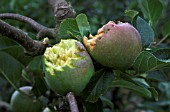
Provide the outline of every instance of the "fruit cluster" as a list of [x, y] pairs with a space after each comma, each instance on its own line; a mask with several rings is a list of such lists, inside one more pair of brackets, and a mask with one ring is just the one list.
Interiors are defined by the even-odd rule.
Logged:
[[[89, 39], [85, 36], [83, 40], [83, 44], [77, 40], [71, 39], [63, 40], [58, 44], [57, 44], [52, 47], [48, 47], [45, 52], [44, 55], [45, 80], [50, 88], [55, 92], [59, 94], [64, 95], [69, 92], [73, 92], [77, 96], [79, 96], [89, 82], [95, 71], [93, 63], [92, 58], [98, 63], [106, 67], [113, 68], [111, 69], [125, 70], [131, 67], [135, 59], [142, 50], [142, 44], [140, 36], [137, 30], [133, 26], [128, 23], [119, 23], [117, 24], [111, 21], [98, 30], [98, 33], [93, 37], [90, 33]], [[12, 95], [11, 104], [14, 112], [23, 112], [19, 106], [23, 106], [26, 108], [25, 112], [37, 112], [41, 111], [42, 105], [38, 100], [35, 100], [31, 97], [22, 94], [17, 91]], [[26, 94], [30, 95], [31, 91], [31, 87], [24, 87], [20, 89]]]
[[[133, 26], [128, 23], [119, 23], [117, 24], [112, 21], [109, 22], [97, 31], [99, 32], [93, 37], [90, 33], [89, 39], [85, 36], [83, 40], [83, 44], [78, 41], [73, 39], [61, 40], [61, 43], [57, 44], [50, 48], [47, 48], [44, 54], [45, 70], [45, 79], [49, 87], [56, 92], [63, 95], [69, 92], [73, 92], [77, 95], [81, 95], [80, 94], [87, 84], [92, 76], [94, 72], [94, 68], [93, 63], [89, 55], [90, 54], [93, 59], [100, 64], [107, 67], [115, 69], [124, 70], [128, 69], [133, 63], [135, 59], [142, 50], [142, 45], [139, 33]], [[86, 50], [83, 45], [84, 44], [86, 48]]]

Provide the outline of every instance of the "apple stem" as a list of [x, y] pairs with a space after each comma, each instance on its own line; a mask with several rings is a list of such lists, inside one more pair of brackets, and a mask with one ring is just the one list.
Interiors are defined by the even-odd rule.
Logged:
[[69, 92], [66, 96], [67, 100], [68, 100], [71, 112], [79, 112], [76, 99], [75, 98], [74, 93], [73, 92]]
[[169, 37], [169, 35], [166, 36], [159, 41], [155, 46], [158, 46], [159, 45]]

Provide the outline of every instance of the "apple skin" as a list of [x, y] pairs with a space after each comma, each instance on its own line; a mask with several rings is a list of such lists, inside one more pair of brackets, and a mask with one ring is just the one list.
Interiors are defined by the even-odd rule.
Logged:
[[90, 35], [90, 40], [87, 39], [87, 37], [84, 37], [84, 44], [86, 47], [88, 51], [94, 59], [94, 60], [102, 65], [107, 67], [116, 69], [121, 70], [125, 70], [129, 68], [133, 63], [136, 58], [141, 51], [142, 49], [142, 45], [141, 38], [138, 32], [133, 26], [128, 23], [121, 23], [117, 24], [112, 21], [109, 22], [101, 28], [98, 31], [97, 35], [93, 37], [94, 36]]
[[[42, 102], [40, 100], [36, 99], [32, 92], [31, 91], [32, 87], [30, 86], [25, 86], [20, 88], [18, 88], [26, 94], [24, 94], [17, 91], [15, 91], [12, 95], [10, 103], [13, 112], [42, 112], [43, 106]], [[24, 95], [27, 94], [29, 96]]]

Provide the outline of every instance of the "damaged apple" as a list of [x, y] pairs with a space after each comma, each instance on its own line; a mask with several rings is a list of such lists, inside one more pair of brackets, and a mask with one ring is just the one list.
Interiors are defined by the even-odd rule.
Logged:
[[135, 59], [141, 51], [142, 49], [142, 44], [140, 36], [138, 32], [133, 26], [128, 23], [122, 23], [120, 22], [117, 24], [112, 21], [109, 22], [101, 28], [98, 31], [97, 35], [93, 36], [90, 33], [89, 38], [91, 39], [89, 39], [86, 37], [84, 37], [83, 41], [88, 51], [94, 59], [97, 62], [104, 66], [116, 69], [123, 70], [128, 69], [133, 63]]
[[93, 63], [90, 57], [85, 48], [79, 41], [72, 39], [69, 39], [65, 40], [61, 40], [61, 42], [60, 43], [55, 45], [52, 47], [47, 48], [44, 54], [45, 77], [45, 79], [48, 85], [51, 89], [59, 94], [64, 95], [69, 92], [73, 92], [76, 95], [80, 95], [80, 94], [88, 83], [92, 76], [94, 72], [94, 68]]

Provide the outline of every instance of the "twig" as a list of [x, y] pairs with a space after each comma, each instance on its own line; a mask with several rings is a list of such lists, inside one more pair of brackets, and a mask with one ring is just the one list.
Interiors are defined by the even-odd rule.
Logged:
[[46, 28], [41, 30], [37, 33], [36, 37], [39, 39], [41, 39], [45, 37], [57, 39], [56, 40], [57, 43], [60, 39], [58, 37], [58, 30], [55, 28]]
[[2, 13], [4, 14], [0, 14], [0, 19], [10, 19], [17, 20], [21, 22], [23, 22], [27, 24], [32, 27], [32, 28], [38, 32], [37, 37], [39, 39], [46, 37], [51, 38], [56, 38], [54, 39], [58, 40], [58, 31], [54, 28], [48, 28], [42, 25], [30, 18], [22, 15], [10, 13]]
[[169, 37], [169, 35], [166, 36], [159, 41], [155, 46], [155, 47], [159, 45]]
[[46, 45], [41, 42], [33, 40], [25, 33], [21, 30], [20, 29], [16, 29], [16, 28], [1, 20], [0, 21], [0, 34], [3, 34], [1, 35], [6, 36], [12, 39], [13, 39], [23, 46], [26, 50], [28, 54], [32, 56], [39, 55], [43, 54], [47, 45]]
[[38, 32], [41, 30], [46, 28], [46, 27], [38, 23], [32, 19], [28, 17], [17, 14], [9, 13], [2, 13], [4, 14], [0, 14], [0, 19], [3, 19], [1, 20], [6, 19], [12, 19], [20, 21], [28, 24], [29, 25]]
[[[13, 39], [23, 46], [27, 51], [27, 53], [28, 53], [33, 56], [43, 54], [45, 49], [48, 46], [46, 45], [45, 45], [41, 42], [40, 42], [33, 40], [21, 30], [17, 29], [16, 28], [1, 20], [2, 19], [12, 19], [20, 21], [28, 24], [29, 25], [38, 32], [37, 37], [37, 38], [50, 37], [57, 39], [55, 40], [59, 40], [58, 37], [58, 33], [57, 29], [56, 29], [48, 28], [38, 23], [32, 19], [28, 17], [23, 16], [18, 14], [6, 13], [2, 14], [0, 14], [0, 33], [3, 35]], [[75, 13], [76, 14], [73, 8], [70, 3], [69, 3], [64, 0], [48, 0], [49, 4], [53, 7], [55, 17], [58, 24], [57, 28], [59, 27], [59, 25], [63, 19], [68, 18], [70, 18], [75, 17]]]
[[48, 0], [49, 4], [52, 6], [54, 13], [54, 15], [58, 25], [57, 27], [59, 27], [60, 23], [61, 23], [61, 21], [67, 18], [74, 18], [76, 14], [76, 13], [70, 3], [65, 0]]
[[67, 97], [67, 101], [68, 100], [71, 112], [79, 112], [77, 104], [77, 102], [73, 93], [71, 92], [69, 92], [66, 97]]

